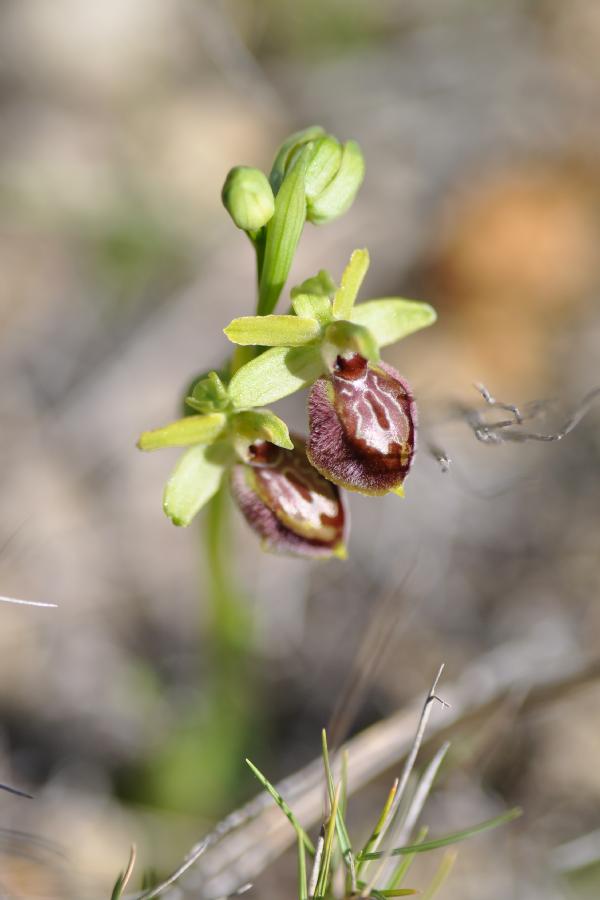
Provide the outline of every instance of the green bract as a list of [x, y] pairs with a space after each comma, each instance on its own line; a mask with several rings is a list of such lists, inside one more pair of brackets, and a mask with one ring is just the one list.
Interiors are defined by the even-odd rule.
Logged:
[[[341, 353], [353, 351], [370, 360], [377, 360], [379, 349], [435, 322], [437, 314], [429, 304], [397, 298], [374, 299], [355, 306], [356, 297], [368, 268], [370, 258], [366, 249], [354, 251], [337, 288], [327, 273], [323, 272], [292, 290], [292, 315], [247, 316], [235, 319], [223, 331], [232, 342], [244, 345], [252, 344], [274, 348], [262, 353], [238, 370], [231, 380], [229, 391], [239, 405], [249, 405], [254, 397], [260, 405], [274, 402], [310, 384], [331, 367], [334, 358]], [[318, 293], [302, 293], [308, 288], [320, 289]]]
[[259, 283], [258, 314], [263, 315], [269, 314], [275, 307], [287, 279], [295, 251], [302, 232], [306, 217], [305, 178], [310, 151], [310, 144], [299, 153], [285, 177], [277, 194], [275, 202], [275, 211], [266, 229], [263, 263]]

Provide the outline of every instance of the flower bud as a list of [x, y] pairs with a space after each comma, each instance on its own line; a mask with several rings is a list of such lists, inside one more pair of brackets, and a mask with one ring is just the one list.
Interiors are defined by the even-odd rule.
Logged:
[[339, 171], [342, 158], [342, 148], [339, 142], [333, 137], [327, 135], [313, 141], [313, 149], [307, 167], [305, 179], [305, 193], [309, 205], [319, 196], [332, 181]]
[[347, 527], [347, 516], [339, 489], [324, 478], [311, 466], [307, 458], [305, 441], [294, 435], [294, 450], [283, 449], [268, 442], [258, 442], [251, 448], [253, 460], [250, 464], [236, 464], [231, 473], [232, 493], [246, 520], [262, 539], [265, 549], [297, 556], [323, 558], [334, 556], [345, 557], [345, 538]]
[[309, 126], [309, 127], [294, 133], [287, 137], [281, 145], [278, 150], [270, 173], [269, 180], [275, 194], [277, 194], [287, 171], [290, 167], [297, 155], [307, 143], [319, 138], [325, 134], [324, 129], [320, 126]]
[[310, 433], [307, 454], [312, 465], [327, 479], [350, 490], [372, 495], [380, 495], [392, 491], [402, 494], [402, 485], [412, 463], [416, 439], [416, 407], [410, 388], [397, 371], [385, 363], [371, 364], [360, 354], [338, 357], [331, 375], [319, 378], [312, 387], [309, 399], [309, 417]]
[[255, 232], [267, 224], [274, 214], [274, 197], [272, 189], [266, 176], [259, 169], [242, 166], [238, 166], [229, 171], [222, 190], [222, 200], [224, 205], [237, 227], [248, 232]]
[[325, 178], [330, 172], [335, 159], [333, 144], [338, 142], [332, 138], [326, 138], [315, 142], [315, 155], [313, 159], [314, 172], [311, 179], [306, 179], [314, 195], [310, 196], [307, 189], [307, 219], [315, 225], [325, 224], [341, 216], [352, 204], [364, 178], [365, 170], [364, 158], [356, 141], [348, 141], [343, 147], [339, 156], [339, 163], [329, 181], [323, 184]]

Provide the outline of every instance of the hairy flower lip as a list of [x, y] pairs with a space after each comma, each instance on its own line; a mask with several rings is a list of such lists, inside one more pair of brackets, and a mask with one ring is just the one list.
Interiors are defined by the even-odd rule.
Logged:
[[[309, 420], [310, 432], [307, 455], [312, 465], [327, 479], [350, 491], [376, 496], [393, 491], [399, 492], [411, 466], [416, 446], [417, 411], [410, 387], [397, 371], [386, 363], [370, 364], [361, 357], [338, 358], [334, 372], [317, 380], [312, 387], [309, 398]], [[390, 430], [390, 435], [403, 438], [395, 442], [386, 438], [386, 425]], [[373, 425], [369, 429], [369, 415]]]
[[[232, 493], [242, 513], [251, 527], [260, 535], [264, 549], [300, 557], [320, 558], [345, 557], [345, 544], [349, 527], [348, 511], [338, 487], [330, 483], [311, 467], [307, 459], [304, 439], [293, 435], [294, 451], [283, 450], [265, 442], [255, 447], [256, 462], [236, 465], [231, 469], [230, 482]], [[316, 508], [308, 511], [320, 517], [320, 526], [324, 532], [334, 532], [331, 539], [310, 536], [310, 521], [302, 517], [300, 508], [295, 521], [293, 512], [286, 511], [286, 497], [282, 494], [282, 503], [278, 502], [277, 491], [285, 488], [291, 494], [293, 507], [294, 491]], [[273, 485], [260, 483], [270, 468], [276, 477]], [[302, 478], [306, 478], [319, 489], [311, 493]], [[334, 508], [329, 516], [323, 508], [333, 504]], [[277, 480], [278, 474], [282, 476], [289, 470], [284, 482]], [[322, 508], [319, 513], [319, 498]]]

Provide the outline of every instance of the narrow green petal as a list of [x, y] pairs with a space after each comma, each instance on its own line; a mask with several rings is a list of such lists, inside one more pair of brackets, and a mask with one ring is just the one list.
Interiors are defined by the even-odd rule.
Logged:
[[350, 315], [361, 285], [369, 266], [369, 254], [367, 249], [357, 249], [352, 254], [349, 263], [343, 273], [340, 286], [335, 294], [333, 302], [333, 312], [335, 317], [339, 319], [348, 319]]
[[225, 335], [234, 343], [247, 346], [252, 345], [275, 347], [287, 347], [303, 345], [317, 337], [320, 330], [319, 324], [314, 319], [292, 315], [267, 315], [263, 316], [247, 316], [234, 319], [224, 330]]
[[236, 434], [246, 441], [265, 440], [286, 449], [293, 449], [293, 444], [290, 438], [288, 428], [285, 422], [269, 410], [252, 410], [243, 410], [233, 416], [233, 424]]
[[374, 337], [380, 347], [389, 345], [414, 332], [433, 324], [437, 317], [435, 310], [428, 304], [420, 302], [396, 298], [385, 298], [367, 301], [356, 306], [352, 309], [350, 317], [351, 321], [367, 327]]
[[204, 415], [191, 415], [176, 421], [164, 427], [143, 433], [140, 437], [137, 445], [141, 450], [148, 451], [171, 446], [188, 446], [196, 444], [210, 444], [219, 436], [226, 424], [227, 418], [224, 413], [211, 413]]
[[322, 269], [317, 275], [307, 279], [299, 285], [292, 287], [290, 293], [291, 297], [294, 298], [301, 294], [316, 295], [321, 296], [332, 297], [337, 289], [337, 286], [329, 272]]
[[330, 323], [332, 319], [332, 309], [329, 297], [321, 295], [297, 294], [292, 301], [292, 305], [297, 317], [302, 317], [316, 320], [321, 325], [325, 325]]
[[258, 311], [260, 315], [270, 314], [276, 305], [288, 275], [296, 248], [306, 220], [305, 175], [311, 147], [305, 147], [285, 176], [275, 200], [275, 211], [266, 228], [266, 240], [263, 264], [260, 277]]
[[218, 490], [225, 468], [223, 461], [217, 454], [213, 454], [213, 448], [199, 445], [189, 449], [181, 456], [166, 485], [163, 500], [164, 511], [174, 524], [180, 526], [188, 526], [196, 514]]
[[234, 405], [239, 409], [267, 405], [289, 395], [313, 382], [323, 372], [323, 366], [318, 345], [296, 348], [272, 348], [248, 363], [236, 372], [229, 385], [229, 395]]

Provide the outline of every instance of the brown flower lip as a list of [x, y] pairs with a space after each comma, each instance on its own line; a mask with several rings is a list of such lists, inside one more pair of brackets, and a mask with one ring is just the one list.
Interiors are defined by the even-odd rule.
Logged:
[[305, 440], [293, 434], [294, 450], [283, 449], [268, 442], [260, 442], [251, 447], [253, 459], [249, 464], [239, 463], [233, 467], [230, 480], [232, 492], [237, 504], [250, 526], [260, 535], [265, 549], [294, 556], [317, 558], [345, 557], [345, 542], [349, 525], [348, 514], [339, 488], [325, 479], [308, 463]]
[[404, 480], [410, 469], [416, 448], [417, 409], [409, 385], [394, 368], [385, 363], [372, 364], [357, 353], [346, 358], [339, 356], [332, 373], [317, 380], [312, 387], [309, 398], [309, 420], [310, 432], [307, 454], [312, 465], [327, 479], [349, 490], [372, 495], [380, 495], [393, 491], [401, 493]]

